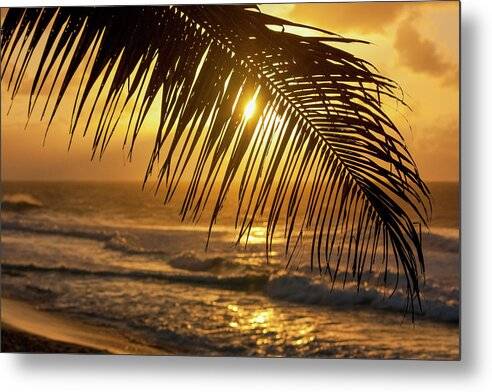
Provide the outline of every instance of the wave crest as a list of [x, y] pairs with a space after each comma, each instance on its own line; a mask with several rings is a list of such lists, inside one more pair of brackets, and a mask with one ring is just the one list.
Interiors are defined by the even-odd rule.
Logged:
[[8, 211], [20, 212], [32, 209], [38, 209], [44, 207], [44, 204], [38, 199], [32, 195], [27, 193], [15, 193], [13, 194], [5, 194], [2, 199], [2, 209]]
[[[358, 292], [355, 287], [331, 287], [331, 284], [320, 279], [298, 274], [289, 273], [289, 274], [282, 273], [270, 277], [266, 289], [267, 295], [273, 298], [300, 304], [333, 306], [344, 307], [360, 305], [367, 305], [379, 309], [399, 312], [405, 308], [407, 299], [404, 293], [397, 291], [391, 296], [385, 295], [384, 291], [376, 287], [361, 286]], [[423, 312], [416, 311], [416, 315], [440, 321], [455, 323], [459, 321], [459, 295], [454, 299], [452, 293], [445, 293], [443, 289], [431, 284], [423, 290], [424, 296], [422, 303]], [[427, 291], [433, 295], [426, 296]], [[454, 288], [455, 293], [459, 291]]]
[[76, 276], [93, 276], [113, 278], [148, 279], [163, 280], [178, 283], [191, 283], [203, 285], [210, 285], [232, 290], [259, 290], [265, 286], [268, 280], [268, 275], [259, 273], [219, 275], [202, 273], [176, 273], [172, 271], [163, 271], [120, 269], [98, 269], [98, 270], [61, 265], [51, 266], [45, 266], [33, 264], [3, 263], [2, 268], [3, 273], [36, 272], [47, 273], [54, 272]]
[[167, 263], [174, 268], [181, 269], [189, 271], [210, 271], [222, 266], [227, 262], [224, 258], [219, 257], [211, 258], [205, 258], [203, 259], [198, 257], [192, 252], [187, 252], [176, 257], [172, 259]]

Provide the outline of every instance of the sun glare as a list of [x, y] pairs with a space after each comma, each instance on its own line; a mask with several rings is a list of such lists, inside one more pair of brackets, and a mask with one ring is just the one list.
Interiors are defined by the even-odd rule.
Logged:
[[245, 107], [244, 114], [244, 116], [246, 120], [250, 119], [253, 115], [255, 111], [255, 100], [253, 99], [249, 101]]

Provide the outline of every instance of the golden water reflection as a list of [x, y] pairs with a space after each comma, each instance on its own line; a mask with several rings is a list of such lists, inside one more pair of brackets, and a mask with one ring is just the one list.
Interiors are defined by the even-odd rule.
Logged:
[[[253, 245], [260, 245], [265, 243], [267, 236], [267, 229], [266, 222], [263, 226], [257, 225], [253, 226], [248, 233], [248, 235], [244, 235], [241, 239], [240, 243], [244, 245], [246, 244]], [[284, 240], [282, 236], [277, 233], [272, 239], [272, 244], [278, 244], [283, 243]]]
[[252, 341], [258, 348], [260, 355], [264, 354], [268, 354], [268, 349], [272, 347], [283, 347], [294, 346], [298, 347], [307, 346], [315, 340], [315, 333], [312, 320], [304, 318], [300, 318], [296, 320], [286, 320], [283, 314], [273, 307], [253, 309], [230, 303], [227, 307], [231, 320], [228, 325], [234, 331], [243, 335], [247, 335], [251, 336]]

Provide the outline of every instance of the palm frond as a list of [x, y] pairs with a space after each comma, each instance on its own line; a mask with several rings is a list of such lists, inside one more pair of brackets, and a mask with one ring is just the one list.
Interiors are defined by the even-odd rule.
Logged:
[[[286, 254], [291, 258], [303, 235], [310, 232], [310, 266], [328, 275], [333, 281], [355, 279], [359, 285], [364, 274], [379, 262], [386, 272], [392, 266], [405, 277], [405, 287], [412, 310], [416, 299], [420, 304], [420, 286], [424, 272], [424, 259], [420, 234], [413, 220], [426, 224], [430, 207], [429, 192], [423, 181], [397, 127], [383, 109], [383, 101], [389, 99], [400, 101], [397, 84], [379, 74], [371, 64], [339, 48], [340, 44], [357, 42], [326, 31], [303, 26], [261, 13], [256, 6], [206, 6], [9, 9], [2, 30], [2, 69], [12, 68], [1, 76], [15, 98], [37, 47], [44, 44], [31, 85], [30, 116], [39, 103], [42, 89], [50, 91], [42, 109], [51, 123], [76, 75], [80, 76], [69, 132], [72, 136], [82, 125], [84, 134], [90, 129], [94, 133], [93, 156], [102, 155], [121, 121], [122, 110], [131, 109], [126, 141], [130, 158], [144, 120], [155, 100], [160, 97], [161, 121], [155, 132], [155, 145], [149, 161], [145, 182], [155, 173], [166, 202], [175, 196], [177, 187], [189, 178], [182, 200], [181, 217], [197, 221], [207, 208], [211, 208], [210, 229], [215, 223], [233, 183], [238, 183], [236, 224], [241, 238], [246, 237], [260, 216], [266, 217], [266, 251], [270, 251], [274, 233], [283, 225]], [[254, 98], [258, 110], [252, 117], [245, 116], [243, 107]], [[293, 33], [293, 28], [302, 28], [313, 33], [307, 37]], [[81, 112], [88, 108], [91, 113], [81, 126]], [[96, 99], [87, 98], [95, 89]]]

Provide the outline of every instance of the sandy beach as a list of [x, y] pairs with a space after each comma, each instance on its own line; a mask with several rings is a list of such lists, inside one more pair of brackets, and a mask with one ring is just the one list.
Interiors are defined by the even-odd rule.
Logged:
[[103, 327], [95, 326], [55, 314], [41, 311], [25, 302], [10, 299], [2, 298], [1, 302], [2, 306], [1, 313], [2, 328], [1, 335], [1, 352], [47, 353], [73, 353], [96, 354], [130, 354], [169, 355], [176, 354], [175, 350], [163, 350], [140, 344], [135, 343], [117, 331]]
[[1, 351], [7, 353], [49, 353], [86, 354], [109, 354], [108, 352], [78, 345], [65, 343], [41, 337], [40, 336], [20, 331], [8, 325], [3, 325], [1, 333]]

